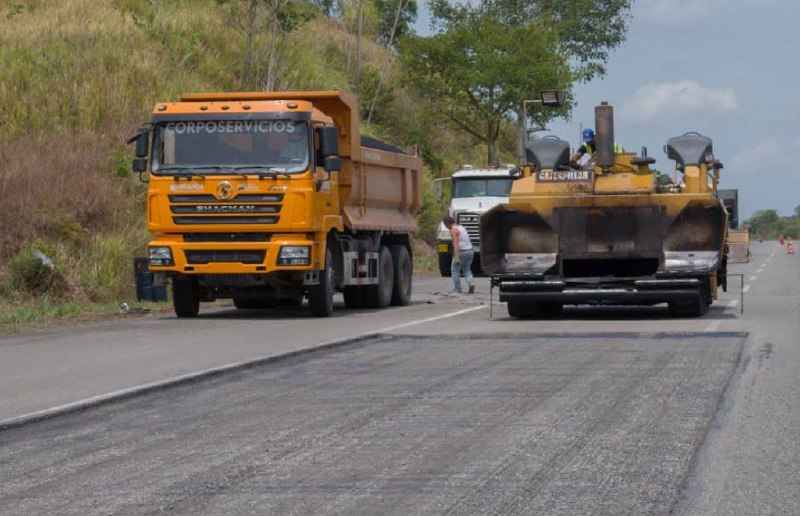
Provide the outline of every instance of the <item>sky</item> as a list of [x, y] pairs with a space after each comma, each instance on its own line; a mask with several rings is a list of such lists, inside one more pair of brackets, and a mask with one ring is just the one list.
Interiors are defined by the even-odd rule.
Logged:
[[[776, 209], [780, 215], [791, 215], [800, 203], [800, 31], [800, 0], [634, 0], [626, 42], [612, 52], [605, 77], [575, 86], [574, 95], [577, 105], [569, 122], [553, 122], [548, 126], [552, 133], [578, 144], [580, 127], [593, 127], [594, 105], [606, 100], [615, 108], [615, 139], [631, 152], [647, 146], [649, 155], [657, 159], [656, 168], [671, 173], [675, 165], [662, 151], [668, 138], [690, 131], [697, 131], [712, 138], [715, 156], [724, 163], [720, 187], [739, 189], [740, 217], [743, 221], [759, 209]], [[430, 34], [428, 7], [421, 4], [416, 28], [419, 34]]]

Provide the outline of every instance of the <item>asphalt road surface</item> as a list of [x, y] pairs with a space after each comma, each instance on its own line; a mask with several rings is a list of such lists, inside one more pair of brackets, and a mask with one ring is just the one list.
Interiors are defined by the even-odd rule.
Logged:
[[[796, 437], [800, 422], [800, 354], [798, 350], [800, 261], [773, 242], [754, 244], [752, 262], [732, 268], [743, 275], [745, 312], [742, 316], [737, 280], [702, 319], [673, 319], [663, 309], [574, 308], [546, 321], [509, 320], [502, 305], [494, 305], [490, 319], [488, 285], [481, 281], [476, 295], [447, 296], [448, 279], [435, 278], [416, 281], [413, 306], [381, 311], [340, 311], [330, 320], [315, 320], [293, 310], [265, 313], [220, 307], [193, 321], [178, 320], [167, 314], [0, 338], [0, 421], [207, 369], [304, 349], [308, 352], [0, 431], [0, 513], [243, 513], [668, 514], [800, 514], [800, 446]], [[324, 342], [375, 333], [359, 341], [313, 350]]]

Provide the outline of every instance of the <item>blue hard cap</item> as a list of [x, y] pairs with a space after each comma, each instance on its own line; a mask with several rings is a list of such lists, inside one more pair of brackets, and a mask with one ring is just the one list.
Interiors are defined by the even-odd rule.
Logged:
[[593, 129], [589, 128], [585, 128], [582, 133], [583, 141], [588, 143], [589, 142], [595, 137], [595, 133], [594, 133]]

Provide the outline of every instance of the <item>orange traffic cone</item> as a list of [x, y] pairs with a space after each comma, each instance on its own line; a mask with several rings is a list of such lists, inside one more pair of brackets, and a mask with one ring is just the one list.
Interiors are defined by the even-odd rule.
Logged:
[[787, 247], [787, 254], [791, 255], [795, 254], [794, 248], [792, 243], [793, 242], [789, 241]]

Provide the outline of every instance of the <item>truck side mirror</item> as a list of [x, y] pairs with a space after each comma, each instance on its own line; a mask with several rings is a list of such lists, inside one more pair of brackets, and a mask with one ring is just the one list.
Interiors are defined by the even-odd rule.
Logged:
[[342, 163], [340, 156], [327, 156], [323, 158], [323, 167], [328, 173], [341, 171]]
[[127, 140], [128, 145], [129, 144], [135, 143], [135, 149], [134, 153], [135, 157], [132, 162], [132, 170], [139, 173], [141, 178], [141, 174], [147, 170], [147, 161], [149, 146], [149, 130], [145, 127], [140, 127], [132, 137]]
[[434, 180], [434, 192], [435, 198], [438, 202], [442, 203], [444, 199], [443, 190], [443, 185], [444, 181], [450, 180], [450, 178], [439, 178]]
[[138, 129], [136, 133], [127, 142], [128, 144], [135, 143], [135, 158], [147, 158], [148, 154], [149, 132], [147, 128], [143, 127]]
[[147, 170], [147, 158], [134, 158], [132, 162], [132, 168], [133, 172], [141, 173]]
[[336, 127], [330, 126], [323, 126], [316, 129], [318, 131], [319, 139], [319, 154], [323, 161], [322, 165], [324, 166], [324, 159], [330, 156], [339, 156], [339, 150], [338, 131]]

